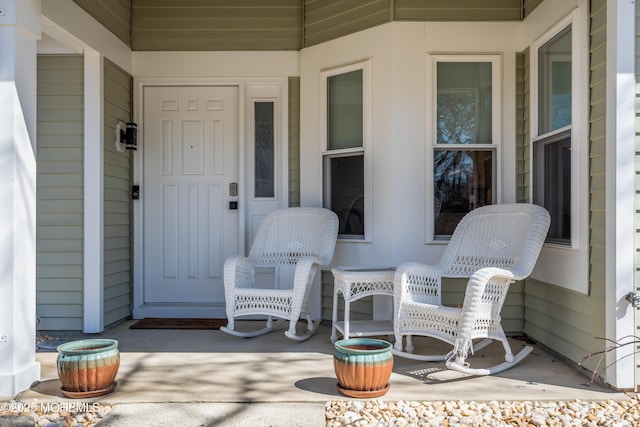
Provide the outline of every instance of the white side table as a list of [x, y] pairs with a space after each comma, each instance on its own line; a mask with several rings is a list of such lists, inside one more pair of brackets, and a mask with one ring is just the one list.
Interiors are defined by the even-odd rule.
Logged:
[[[372, 320], [350, 321], [350, 303], [361, 298], [372, 295], [385, 295], [393, 297], [394, 291], [393, 287], [395, 267], [337, 267], [332, 269], [334, 280], [334, 287], [331, 342], [335, 342], [338, 337], [338, 330], [346, 340], [351, 336], [372, 336], [393, 334], [393, 323], [389, 320]], [[338, 321], [338, 295], [340, 291], [344, 297], [344, 321]]]

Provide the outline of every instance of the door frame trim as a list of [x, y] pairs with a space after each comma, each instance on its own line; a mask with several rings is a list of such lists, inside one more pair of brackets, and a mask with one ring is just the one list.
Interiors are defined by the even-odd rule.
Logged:
[[[246, 131], [249, 119], [246, 115], [247, 94], [245, 89], [249, 85], [280, 85], [282, 104], [282, 141], [284, 153], [288, 153], [288, 77], [266, 78], [148, 78], [140, 77], [133, 80], [133, 100], [134, 120], [138, 125], [138, 148], [133, 157], [133, 185], [140, 185], [142, 199], [144, 195], [143, 170], [144, 130], [144, 88], [151, 87], [200, 86], [204, 87], [217, 86], [234, 86], [238, 88], [238, 139], [239, 149], [238, 188], [241, 195], [239, 199], [239, 253], [245, 253], [245, 204], [248, 203], [246, 176], [247, 153], [246, 146]], [[137, 200], [133, 204], [133, 318], [137, 319], [147, 317], [181, 317], [187, 312], [190, 317], [224, 317], [224, 304], [205, 304], [201, 306], [180, 304], [170, 305], [156, 304], [144, 306], [144, 267], [140, 264], [144, 261], [143, 234], [144, 224], [141, 200]], [[282, 164], [283, 188], [282, 204], [288, 206], [288, 160]]]

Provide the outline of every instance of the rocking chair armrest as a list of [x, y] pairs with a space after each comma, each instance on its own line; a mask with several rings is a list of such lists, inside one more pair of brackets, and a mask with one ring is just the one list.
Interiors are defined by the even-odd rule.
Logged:
[[241, 256], [234, 256], [225, 260], [224, 267], [224, 282], [225, 290], [239, 287], [246, 288], [254, 286], [254, 264], [249, 258]]
[[488, 281], [494, 278], [507, 280], [508, 281], [514, 281], [523, 279], [523, 278], [516, 276], [513, 271], [501, 268], [495, 267], [486, 267], [477, 270], [470, 276], [468, 285], [474, 284], [482, 284], [484, 287]]
[[306, 303], [318, 266], [323, 265], [320, 258], [308, 256], [299, 258], [296, 263], [293, 281], [293, 286], [292, 317], [297, 319], [303, 307]]
[[489, 282], [496, 279], [509, 283], [511, 283], [519, 279], [513, 273], [512, 271], [500, 268], [492, 267], [486, 267], [478, 270], [472, 274], [468, 280], [464, 300], [463, 307], [467, 307], [471, 305], [477, 306], [480, 303], [486, 287]]
[[418, 263], [404, 263], [397, 268], [394, 277], [394, 300], [398, 303], [410, 299], [419, 302], [440, 305], [441, 301], [441, 284], [442, 270], [437, 266]]
[[320, 258], [307, 256], [299, 258], [296, 263], [294, 277], [294, 288], [300, 287], [305, 288], [310, 280], [313, 280], [313, 276], [309, 277], [312, 272], [316, 273], [311, 270], [315, 267], [322, 265]]
[[[500, 268], [492, 267], [486, 267], [478, 270], [472, 274], [468, 280], [464, 298], [459, 327], [458, 336], [459, 343], [455, 346], [461, 351], [471, 351], [471, 339], [476, 320], [480, 317], [489, 315], [488, 309], [492, 312], [491, 317], [499, 316], [508, 289], [508, 285], [519, 279], [512, 271]], [[488, 284], [492, 281], [502, 282], [502, 293], [498, 293], [498, 289], [492, 289], [488, 298], [484, 295]]]

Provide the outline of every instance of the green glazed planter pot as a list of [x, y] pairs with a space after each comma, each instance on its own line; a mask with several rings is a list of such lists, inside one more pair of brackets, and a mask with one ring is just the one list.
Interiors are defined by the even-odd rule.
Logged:
[[115, 380], [120, 365], [120, 357], [117, 340], [109, 339], [88, 339], [65, 343], [58, 346], [57, 369], [59, 378], [62, 384], [61, 391], [65, 396], [75, 398], [85, 398], [99, 396], [110, 393], [115, 390], [117, 384]]
[[383, 340], [364, 338], [355, 338], [351, 339], [335, 341], [334, 362], [334, 369], [338, 380], [337, 389], [346, 396], [360, 398], [369, 398], [383, 396], [390, 388], [389, 380], [392, 372], [393, 364], [392, 343]]

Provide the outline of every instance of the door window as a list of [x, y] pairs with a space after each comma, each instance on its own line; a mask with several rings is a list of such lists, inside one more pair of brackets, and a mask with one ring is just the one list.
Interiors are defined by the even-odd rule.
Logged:
[[254, 121], [255, 136], [254, 159], [254, 196], [257, 198], [273, 198], [275, 195], [275, 154], [274, 121], [274, 102], [254, 102]]

